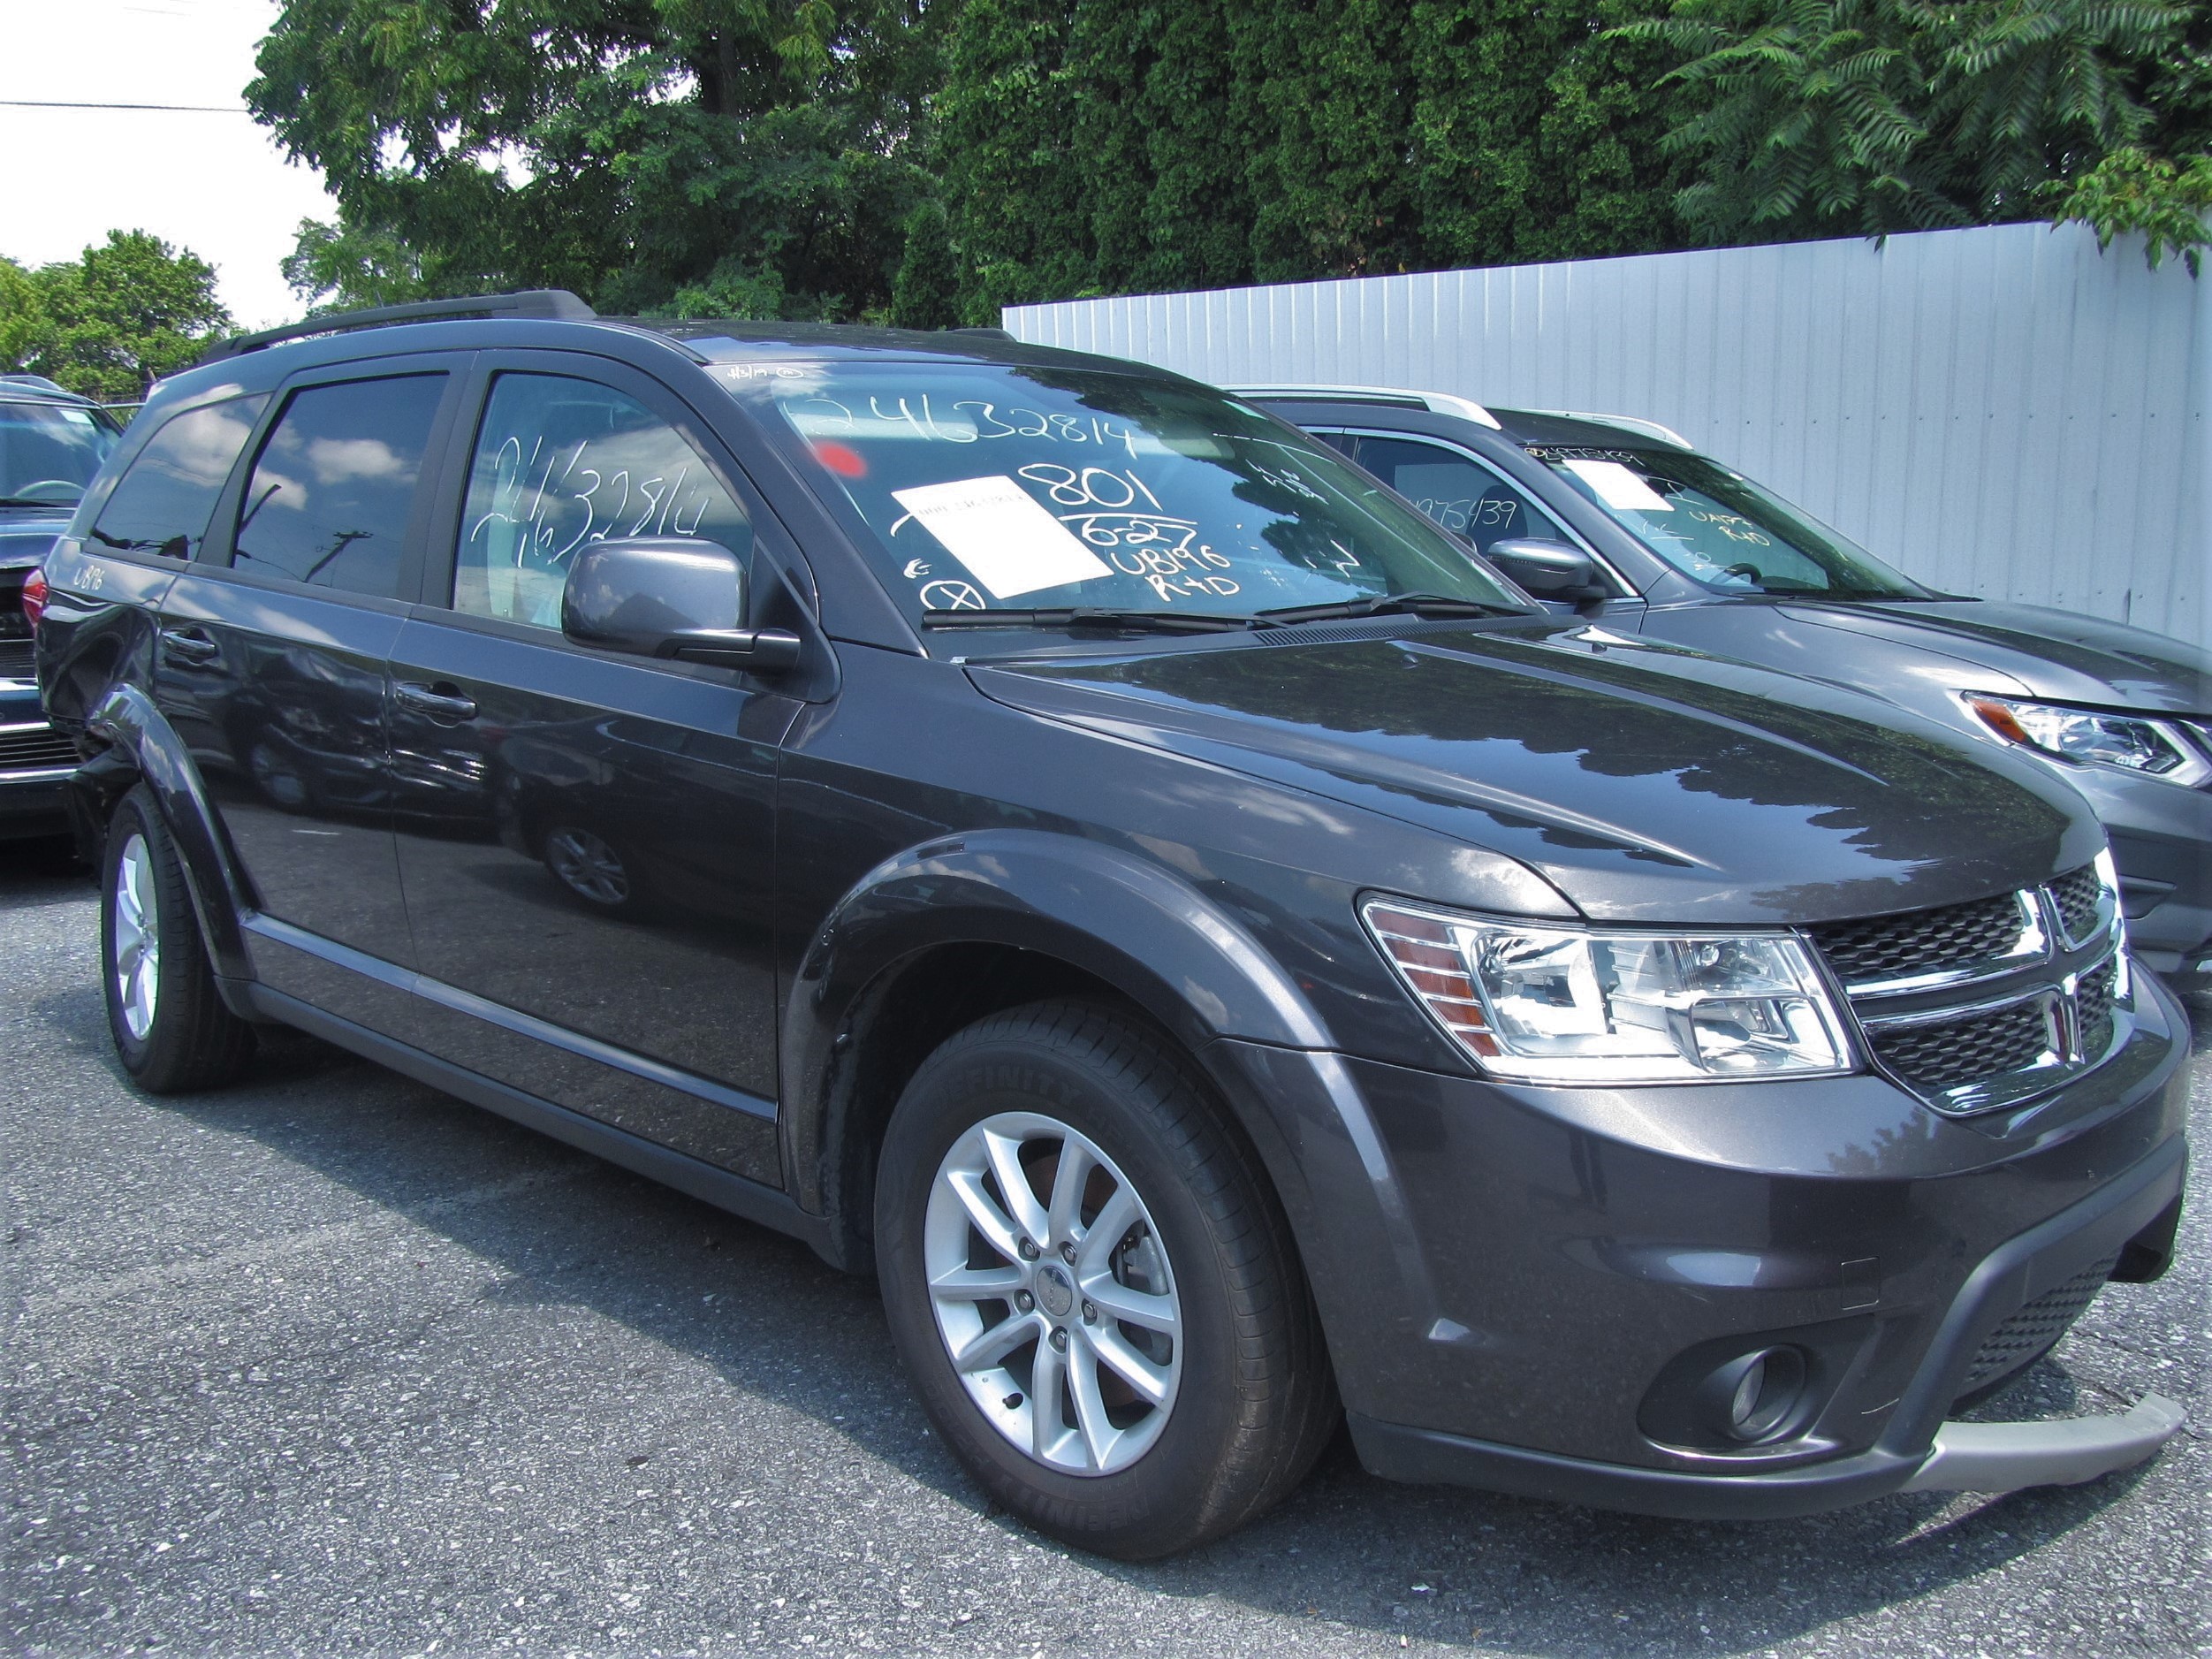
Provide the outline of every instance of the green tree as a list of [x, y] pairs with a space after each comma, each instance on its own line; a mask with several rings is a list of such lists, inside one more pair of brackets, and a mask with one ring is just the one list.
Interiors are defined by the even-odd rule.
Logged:
[[2049, 192], [2055, 220], [2086, 222], [2095, 230], [2102, 247], [2108, 247], [2115, 234], [2134, 232], [2145, 235], [2147, 262], [2155, 270], [2168, 253], [2180, 253], [2192, 277], [2200, 275], [2201, 250], [2212, 245], [2212, 155], [2197, 155], [2179, 164], [2131, 147], [2110, 153], [2094, 168], [2073, 179], [2056, 183]]
[[607, 310], [663, 310], [733, 294], [798, 316], [859, 316], [887, 305], [908, 217], [931, 186], [916, 159], [926, 98], [937, 79], [934, 13], [920, 0], [285, 0], [246, 97], [292, 155], [322, 170], [340, 208], [338, 224], [306, 232], [293, 263], [310, 297], [344, 301], [403, 289], [444, 295], [521, 285], [571, 287]]
[[936, 329], [954, 326], [960, 323], [957, 260], [944, 206], [933, 199], [924, 202], [907, 224], [905, 246], [893, 291], [889, 320], [895, 326], [919, 329]]
[[1668, 79], [1699, 90], [1702, 105], [1668, 133], [1667, 148], [1693, 163], [1697, 176], [1676, 197], [1683, 217], [1706, 239], [1719, 241], [1887, 232], [2036, 217], [2046, 185], [2085, 172], [2145, 133], [2153, 116], [2133, 94], [2130, 66], [2154, 59], [2182, 37], [2190, 11], [2168, 0], [1974, 0], [1948, 4], [1898, 0], [1677, 0], [1668, 15], [1624, 25], [1618, 38], [1667, 46], [1686, 59]]
[[107, 402], [141, 400], [155, 379], [187, 367], [232, 327], [232, 319], [215, 294], [215, 270], [190, 252], [179, 250], [142, 231], [114, 232], [76, 261], [50, 264], [31, 273], [0, 260], [0, 361], [11, 369], [40, 373], [76, 392]]

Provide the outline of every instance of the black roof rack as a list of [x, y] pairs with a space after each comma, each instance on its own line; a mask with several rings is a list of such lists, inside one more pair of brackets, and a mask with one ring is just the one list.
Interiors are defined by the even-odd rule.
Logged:
[[224, 361], [281, 342], [329, 333], [445, 317], [491, 316], [585, 321], [597, 316], [591, 306], [566, 290], [549, 289], [425, 301], [336, 314], [230, 339], [213, 345], [198, 361], [202, 365]]

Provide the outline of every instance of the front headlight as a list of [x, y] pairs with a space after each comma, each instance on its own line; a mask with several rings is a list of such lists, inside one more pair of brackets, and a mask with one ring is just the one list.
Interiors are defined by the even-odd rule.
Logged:
[[2082, 710], [1962, 692], [1965, 705], [1998, 736], [2051, 757], [2083, 765], [2103, 766], [2190, 787], [2212, 780], [2212, 765], [2174, 723], [2144, 717]]
[[1522, 1082], [1608, 1085], [1836, 1075], [1854, 1069], [1843, 1024], [1804, 943], [1791, 935], [1615, 932], [1478, 917], [1374, 899], [1362, 908], [1366, 925], [1402, 981], [1441, 1026], [1491, 1075]]

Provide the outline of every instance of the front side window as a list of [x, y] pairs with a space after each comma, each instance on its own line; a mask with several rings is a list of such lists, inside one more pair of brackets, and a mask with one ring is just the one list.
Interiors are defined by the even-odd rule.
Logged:
[[1857, 599], [1938, 597], [1851, 542], [1707, 457], [1680, 450], [1528, 445], [1527, 453], [1544, 462], [1675, 569], [1721, 592], [1778, 596], [1817, 595]]
[[577, 551], [611, 537], [682, 537], [712, 541], [745, 558], [752, 542], [749, 520], [689, 441], [639, 402], [604, 384], [561, 376], [510, 372], [496, 378], [477, 435], [456, 561], [453, 604], [456, 610], [551, 628], [560, 627], [562, 590]]
[[0, 401], [0, 506], [73, 507], [118, 439], [117, 429], [105, 413], [80, 407], [31, 402]]
[[1460, 453], [1434, 445], [1403, 439], [1361, 437], [1357, 460], [1445, 529], [1467, 538], [1486, 556], [1495, 541], [1521, 538], [1564, 539], [1560, 529], [1534, 504], [1497, 474]]
[[234, 567], [345, 591], [385, 597], [397, 597], [417, 479], [447, 377], [430, 373], [314, 386], [294, 393], [257, 458], [241, 504], [233, 558]]
[[1427, 594], [1518, 611], [1526, 607], [1433, 524], [1385, 493], [1331, 449], [1217, 392], [1139, 374], [1024, 366], [885, 361], [810, 365], [729, 365], [721, 374], [739, 396], [764, 400], [810, 453], [825, 486], [842, 492], [872, 534], [878, 572], [911, 613], [1074, 608], [1242, 618], [1274, 609], [1380, 600], [1395, 594]]
[[180, 559], [194, 558], [207, 532], [218, 498], [265, 405], [266, 395], [253, 395], [197, 407], [171, 416], [139, 452], [101, 508], [89, 537], [97, 545]]

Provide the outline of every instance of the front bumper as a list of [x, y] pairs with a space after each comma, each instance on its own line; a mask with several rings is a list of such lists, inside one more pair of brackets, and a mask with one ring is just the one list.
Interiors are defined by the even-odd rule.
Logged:
[[2092, 768], [2070, 768], [2066, 775], [2087, 798], [2106, 826], [2123, 887], [2123, 900], [2133, 949], [2145, 966], [2176, 978], [2185, 988], [2194, 983], [2212, 989], [2212, 789], [2190, 789]]
[[[1362, 1459], [1377, 1473], [1646, 1512], [1712, 1518], [1805, 1514], [1953, 1479], [2059, 1480], [2110, 1456], [2147, 1455], [2166, 1431], [2157, 1407], [2118, 1433], [2036, 1426], [1993, 1449], [1980, 1427], [1944, 1420], [1986, 1360], [2071, 1282], [2154, 1274], [2184, 1185], [2186, 1030], [2170, 996], [2144, 983], [2134, 1036], [2117, 1055], [2051, 1100], [1978, 1120], [1943, 1120], [1877, 1077], [1615, 1092], [1509, 1088], [1346, 1058], [1220, 1044], [1258, 1109], [1258, 1138], [1293, 1214]], [[1714, 1358], [1773, 1345], [1804, 1355], [1805, 1406], [1783, 1435], [1749, 1446], [1685, 1427], [1691, 1384]]]
[[74, 772], [74, 765], [0, 772], [0, 840], [16, 840], [65, 835], [72, 831], [65, 792], [65, 780]]

